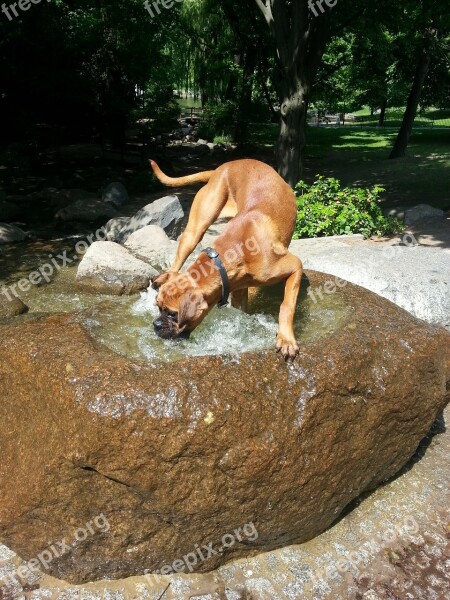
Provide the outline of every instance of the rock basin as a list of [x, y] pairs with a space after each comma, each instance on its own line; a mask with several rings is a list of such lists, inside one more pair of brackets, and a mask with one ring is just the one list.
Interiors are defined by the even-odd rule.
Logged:
[[[391, 477], [406, 463], [444, 405], [450, 337], [444, 329], [423, 323], [379, 296], [349, 284], [328, 297], [326, 310], [337, 317], [308, 338], [308, 317], [297, 333], [302, 344], [299, 360], [293, 365], [286, 364], [270, 350], [182, 358], [178, 355], [165, 362], [156, 354], [150, 362], [120, 355], [99, 341], [92, 312], [26, 318], [1, 326], [0, 377], [3, 398], [0, 407], [0, 494], [0, 539], [28, 561], [62, 538], [70, 544], [70, 551], [50, 562], [47, 572], [74, 583], [157, 571], [204, 544], [218, 547], [224, 535], [253, 522], [258, 539], [234, 544], [195, 566], [198, 571], [212, 570], [228, 560], [310, 539], [332, 524], [352, 499]], [[102, 513], [110, 526], [80, 541], [74, 539], [74, 532]], [[304, 315], [321, 309], [303, 298], [299, 312]], [[327, 277], [310, 272], [311, 287], [323, 286]], [[261, 296], [254, 301], [270, 306]]]

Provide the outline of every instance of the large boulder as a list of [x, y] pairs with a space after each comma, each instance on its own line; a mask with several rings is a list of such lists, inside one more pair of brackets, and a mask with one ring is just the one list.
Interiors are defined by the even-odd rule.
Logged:
[[151, 278], [157, 275], [157, 271], [148, 264], [132, 256], [127, 249], [113, 242], [102, 241], [94, 243], [89, 247], [80, 263], [77, 273], [77, 282], [80, 287], [91, 292], [118, 295], [129, 295], [145, 289], [149, 286]]
[[126, 221], [122, 220], [114, 220], [107, 223], [108, 239], [124, 244], [130, 235], [136, 231], [149, 225], [157, 225], [166, 231], [169, 235], [173, 233], [184, 218], [184, 212], [177, 196], [173, 195], [158, 199], [147, 205]]
[[112, 182], [106, 186], [102, 193], [102, 200], [107, 203], [110, 203], [117, 207], [119, 207], [129, 202], [129, 196], [127, 191], [123, 183], [119, 182]]
[[[352, 247], [342, 239], [319, 238], [292, 241], [290, 251], [300, 257], [305, 268], [324, 272], [362, 286], [394, 302], [417, 317], [433, 323], [437, 323], [450, 328], [450, 251], [431, 248], [418, 245], [412, 245], [374, 247], [374, 245], [362, 244]], [[411, 282], [414, 282], [414, 293], [411, 293]], [[412, 239], [406, 234], [405, 239], [414, 243]]]
[[[212, 547], [191, 567], [205, 572], [231, 559], [310, 539], [331, 525], [353, 499], [390, 478], [407, 462], [445, 404], [445, 387], [450, 375], [449, 363], [450, 335], [445, 329], [421, 322], [393, 304], [361, 288], [349, 284], [338, 288], [342, 316], [326, 336], [305, 339], [296, 363], [286, 364], [272, 350], [244, 354], [237, 358], [210, 356], [147, 364], [119, 356], [93, 340], [83, 315], [56, 315], [0, 327], [0, 380], [3, 388], [0, 409], [0, 539], [27, 561], [38, 556], [56, 540], [64, 540], [70, 551], [47, 559], [47, 572], [74, 583], [165, 569], [188, 569], [197, 549]], [[328, 277], [309, 273], [311, 289], [325, 286]], [[250, 540], [241, 534], [244, 526], [253, 523], [258, 535]], [[225, 544], [225, 534], [234, 534], [234, 542]]]
[[27, 233], [18, 227], [10, 224], [4, 223], [0, 223], [0, 244], [3, 244], [24, 241], [27, 237]]

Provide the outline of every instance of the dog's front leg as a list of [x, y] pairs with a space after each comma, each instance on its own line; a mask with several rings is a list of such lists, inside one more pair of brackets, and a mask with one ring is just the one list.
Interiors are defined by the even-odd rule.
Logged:
[[299, 348], [295, 338], [293, 323], [296, 306], [302, 275], [302, 263], [295, 255], [288, 254], [284, 259], [290, 267], [291, 274], [286, 279], [284, 298], [280, 308], [278, 334], [277, 332], [276, 350], [281, 353], [286, 360], [295, 358], [299, 352]]
[[170, 269], [173, 272], [178, 272], [201, 240], [206, 231], [219, 215], [228, 198], [227, 189], [220, 180], [217, 184], [209, 183], [197, 193], [192, 205], [187, 226], [184, 232], [180, 237], [177, 252], [176, 258]]
[[205, 232], [199, 231], [191, 231], [186, 229], [180, 237], [179, 240], [176, 257], [174, 262], [169, 270], [177, 274], [187, 259], [196, 247], [204, 233]]

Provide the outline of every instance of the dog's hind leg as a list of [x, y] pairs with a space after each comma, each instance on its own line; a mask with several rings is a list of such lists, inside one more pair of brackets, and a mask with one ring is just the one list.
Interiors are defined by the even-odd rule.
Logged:
[[244, 312], [248, 312], [248, 287], [243, 289], [237, 290], [231, 292], [231, 305], [235, 308], [239, 309]]
[[218, 217], [221, 211], [226, 204], [228, 199], [228, 187], [225, 182], [223, 177], [219, 175], [217, 180], [215, 175], [209, 183], [198, 192], [194, 199], [191, 209], [187, 226], [179, 240], [176, 258], [170, 269], [173, 272], [178, 272], [197, 245], [202, 239], [205, 232]]

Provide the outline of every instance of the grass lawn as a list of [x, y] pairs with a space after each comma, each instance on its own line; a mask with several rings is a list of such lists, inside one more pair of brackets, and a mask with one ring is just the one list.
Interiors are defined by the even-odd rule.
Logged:
[[195, 107], [196, 108], [201, 108], [201, 101], [192, 97], [186, 98], [182, 97], [184, 98], [177, 98], [176, 102], [182, 109], [187, 108]]
[[[389, 160], [388, 156], [396, 136], [396, 131], [353, 128], [344, 128], [308, 127], [304, 178], [310, 183], [317, 174], [336, 177], [345, 184], [368, 186], [377, 184], [387, 189], [382, 198], [385, 206], [396, 206], [426, 203], [445, 209], [450, 209], [450, 129], [414, 129], [408, 149], [408, 155], [401, 159]], [[251, 140], [255, 145], [271, 148], [275, 142], [278, 134], [278, 126], [271, 124], [255, 125], [251, 127]]]
[[[444, 109], [430, 108], [422, 113], [417, 115], [415, 121], [415, 126], [422, 127], [450, 127], [450, 109]], [[385, 117], [385, 125], [389, 127], [400, 127], [404, 112], [404, 108], [388, 108]], [[351, 113], [366, 125], [371, 126], [377, 126], [379, 115], [377, 114], [371, 116], [369, 107], [365, 107]]]

